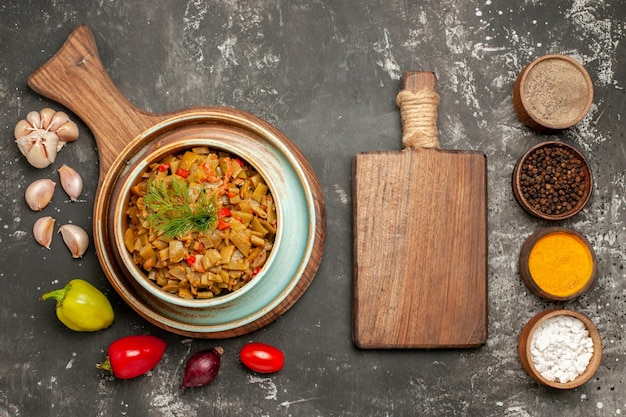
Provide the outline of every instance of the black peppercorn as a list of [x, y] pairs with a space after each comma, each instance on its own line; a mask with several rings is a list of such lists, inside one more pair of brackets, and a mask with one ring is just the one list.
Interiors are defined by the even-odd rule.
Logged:
[[548, 146], [543, 148], [539, 148], [529, 154], [520, 169], [520, 188], [521, 194], [534, 209], [546, 215], [561, 215], [575, 208], [583, 196], [587, 179], [583, 170], [582, 161], [573, 153], [569, 150], [558, 146]]

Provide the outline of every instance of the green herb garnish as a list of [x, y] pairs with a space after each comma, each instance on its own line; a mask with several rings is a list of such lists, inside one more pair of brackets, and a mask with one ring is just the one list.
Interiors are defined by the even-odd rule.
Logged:
[[162, 233], [168, 238], [180, 237], [193, 230], [204, 233], [208, 231], [216, 223], [217, 215], [215, 204], [205, 190], [200, 191], [198, 198], [193, 202], [190, 196], [188, 182], [172, 177], [168, 187], [167, 182], [160, 180], [149, 180], [147, 186], [147, 192], [143, 199], [149, 213], [147, 220], [150, 226]]

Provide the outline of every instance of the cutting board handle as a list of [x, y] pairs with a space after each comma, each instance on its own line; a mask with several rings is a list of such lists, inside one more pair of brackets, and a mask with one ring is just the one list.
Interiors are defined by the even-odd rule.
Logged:
[[30, 75], [27, 81], [30, 88], [36, 92], [61, 104], [73, 112], [89, 127], [97, 143], [100, 163], [100, 173], [106, 173], [120, 151], [135, 137], [163, 119], [164, 116], [146, 112], [136, 107], [125, 98], [115, 86], [107, 74], [99, 57], [92, 32], [86, 25], [81, 24], [71, 34], [56, 54], [48, 61]]
[[403, 148], [411, 148], [415, 149], [426, 148], [439, 148], [437, 125], [437, 113], [439, 97], [436, 91], [436, 76], [433, 72], [419, 71], [406, 72], [403, 78], [401, 90], [397, 96], [396, 102], [400, 109], [403, 131]]

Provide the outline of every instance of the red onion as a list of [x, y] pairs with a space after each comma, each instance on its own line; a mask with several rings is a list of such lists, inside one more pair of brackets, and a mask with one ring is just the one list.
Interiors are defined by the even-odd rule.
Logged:
[[197, 387], [208, 385], [215, 379], [219, 371], [223, 349], [219, 346], [212, 349], [200, 351], [191, 356], [187, 362], [183, 378], [183, 381], [180, 388]]

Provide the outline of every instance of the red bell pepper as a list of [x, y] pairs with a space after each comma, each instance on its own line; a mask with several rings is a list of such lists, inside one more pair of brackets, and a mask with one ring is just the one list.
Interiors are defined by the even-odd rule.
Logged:
[[166, 349], [166, 342], [160, 338], [150, 335], [133, 335], [118, 339], [111, 344], [107, 351], [107, 357], [103, 363], [96, 366], [100, 369], [109, 371], [116, 377], [122, 379], [131, 379], [142, 375], [153, 369], [161, 359]]

